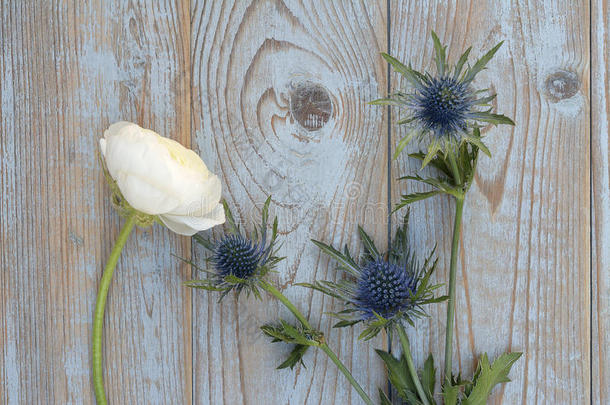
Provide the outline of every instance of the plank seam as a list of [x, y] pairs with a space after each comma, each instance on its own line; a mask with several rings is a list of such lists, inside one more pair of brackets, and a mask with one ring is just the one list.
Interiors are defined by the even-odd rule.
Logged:
[[[391, 218], [392, 214], [392, 209], [391, 200], [392, 190], [391, 186], [392, 182], [391, 170], [392, 160], [392, 130], [391, 107], [387, 105], [387, 190], [387, 240], [388, 248], [389, 250], [392, 242], [391, 237], [392, 222]], [[390, 0], [386, 0], [386, 52], [391, 53], [391, 7]], [[389, 96], [391, 90], [391, 71], [390, 64], [387, 62], [386, 83], [386, 91]], [[387, 381], [388, 398], [393, 403], [391, 384], [388, 376]], [[392, 354], [392, 337], [388, 332], [387, 339], [388, 352]]]
[[[589, 261], [589, 286], [590, 290], [589, 297], [590, 302], [589, 319], [590, 344], [589, 347], [589, 394], [590, 404], [593, 405], [593, 365], [592, 361], [593, 357], [593, 292], [593, 264], [594, 240], [593, 236], [594, 228], [593, 220], [594, 214], [594, 196], [593, 167], [592, 163], [593, 153], [593, 87], [592, 83], [593, 79], [593, 40], [592, 25], [593, 21], [592, 16], [593, 0], [589, 0], [589, 93], [589, 176], [590, 195], [589, 206], [590, 210], [589, 221], [589, 243], [590, 241], [589, 252], [590, 256]], [[595, 295], [599, 292], [595, 290]]]

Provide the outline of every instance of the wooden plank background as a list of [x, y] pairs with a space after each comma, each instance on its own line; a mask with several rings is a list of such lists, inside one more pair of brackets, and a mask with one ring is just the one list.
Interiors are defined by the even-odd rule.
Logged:
[[[354, 227], [361, 222], [385, 248], [398, 218], [387, 219], [389, 208], [401, 193], [419, 187], [393, 179], [417, 166], [403, 158], [388, 165], [389, 149], [400, 135], [386, 109], [363, 104], [403, 84], [378, 55], [385, 50], [419, 68], [431, 67], [430, 30], [435, 30], [454, 53], [472, 44], [475, 56], [502, 40], [506, 43], [477, 81], [498, 91], [497, 109], [516, 119], [517, 126], [489, 131], [493, 159], [483, 158], [465, 207], [454, 362], [469, 374], [480, 352], [525, 351], [511, 374], [514, 382], [494, 391], [492, 404], [606, 404], [610, 402], [610, 262], [609, 72], [610, 8], [607, 0], [563, 1], [324, 1], [269, 0], [251, 1], [27, 1], [10, 0], [0, 2], [0, 397], [0, 404], [93, 404], [90, 370], [91, 321], [98, 280], [121, 223], [111, 207], [96, 155], [99, 137], [110, 123], [122, 119], [134, 121], [193, 147], [223, 180], [224, 194], [244, 220], [257, 216], [252, 208], [273, 193], [272, 209], [280, 218], [286, 260], [276, 278], [281, 287], [327, 335], [330, 343], [370, 394], [386, 384], [383, 368], [371, 349], [386, 346], [383, 336], [367, 344], [356, 340], [357, 331], [331, 329], [325, 313], [337, 304], [292, 284], [337, 276], [308, 241], [311, 237], [358, 247]], [[358, 397], [322, 354], [311, 352], [295, 371], [273, 370], [287, 350], [272, 346], [256, 331], [259, 324], [287, 313], [275, 303], [228, 299], [219, 305], [214, 296], [185, 289], [180, 283], [191, 278], [191, 271], [169, 255], [201, 257], [188, 240], [157, 226], [135, 232], [124, 251], [110, 291], [106, 321], [106, 380], [111, 404], [310, 404], [359, 403]], [[452, 216], [452, 202], [441, 197], [414, 205], [412, 236], [418, 249], [429, 249], [438, 241], [440, 256], [438, 281], [446, 280]], [[437, 306], [411, 335], [418, 365], [430, 350], [442, 359], [445, 306]], [[312, 110], [305, 101], [309, 96], [319, 100]]]

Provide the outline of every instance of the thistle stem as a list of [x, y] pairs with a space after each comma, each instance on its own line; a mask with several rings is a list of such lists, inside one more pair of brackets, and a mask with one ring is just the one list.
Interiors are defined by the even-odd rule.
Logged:
[[398, 329], [398, 333], [402, 348], [403, 348], [403, 353], [407, 361], [408, 368], [412, 379], [414, 383], [418, 394], [423, 405], [430, 405], [430, 404], [421, 384], [419, 377], [412, 358], [408, 336], [407, 335], [402, 324], [399, 324]]
[[446, 335], [445, 344], [445, 381], [451, 383], [452, 359], [453, 352], [452, 348], [455, 310], [456, 286], [457, 259], [461, 228], [464, 199], [464, 195], [460, 198], [456, 198], [456, 209], [454, 223], [452, 246], [450, 264], [449, 287], [447, 306]]
[[453, 174], [456, 185], [460, 186], [461, 182], [461, 179], [460, 172], [459, 172], [453, 151], [448, 152], [448, 159], [450, 163], [450, 167]]
[[[364, 402], [368, 405], [373, 405], [373, 402], [358, 383], [350, 372], [332, 350], [324, 341], [319, 347], [333, 362], [344, 375], [358, 393]], [[301, 312], [294, 306], [290, 300], [286, 297], [273, 285], [263, 280], [259, 282], [262, 288], [271, 294], [281, 302], [299, 321], [306, 329], [312, 329], [311, 325]]]
[[117, 262], [123, 248], [135, 224], [135, 215], [131, 214], [127, 219], [121, 230], [109, 257], [102, 276], [97, 296], [93, 322], [92, 352], [93, 378], [94, 389], [97, 405], [107, 405], [107, 401], [104, 389], [103, 374], [102, 341], [104, 315], [108, 291]]

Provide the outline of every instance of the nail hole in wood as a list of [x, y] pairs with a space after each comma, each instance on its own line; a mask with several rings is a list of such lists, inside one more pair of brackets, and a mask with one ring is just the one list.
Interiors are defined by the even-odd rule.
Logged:
[[573, 97], [578, 91], [580, 87], [580, 81], [577, 74], [574, 72], [561, 70], [551, 74], [546, 79], [544, 85], [544, 91], [546, 96], [554, 103], [566, 99]]
[[332, 113], [332, 102], [327, 90], [321, 85], [307, 81], [297, 84], [292, 90], [290, 96], [290, 110], [292, 115], [301, 126], [308, 131], [316, 131], [322, 128], [328, 121]]

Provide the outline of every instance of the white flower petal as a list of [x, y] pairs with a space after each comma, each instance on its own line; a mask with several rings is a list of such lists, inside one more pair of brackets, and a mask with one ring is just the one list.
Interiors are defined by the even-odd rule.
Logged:
[[212, 211], [202, 216], [190, 216], [170, 215], [168, 214], [159, 216], [160, 220], [171, 230], [174, 232], [182, 235], [191, 236], [200, 231], [205, 230], [217, 225], [223, 224], [225, 221], [224, 210], [221, 204], [218, 204]]
[[106, 140], [103, 138], [101, 138], [99, 142], [100, 142], [100, 148], [102, 156], [105, 158], [106, 152]]
[[151, 215], [157, 215], [169, 229], [181, 234], [190, 235], [224, 222], [224, 212], [219, 202], [221, 198], [221, 180], [208, 170], [205, 164], [197, 154], [171, 139], [162, 137], [153, 131], [142, 128], [135, 124], [127, 122], [119, 122], [110, 126], [100, 141], [100, 146], [109, 174], [116, 182], [127, 202], [136, 210]]
[[213, 210], [219, 204], [221, 197], [221, 180], [215, 175], [214, 175], [203, 181], [195, 181], [191, 183], [188, 188], [184, 190], [180, 206], [167, 213], [173, 215], [200, 216]]
[[148, 182], [147, 179], [143, 179], [135, 175], [119, 172], [115, 178], [116, 183], [130, 206], [139, 211], [151, 215], [157, 215], [174, 210], [180, 203], [177, 198], [157, 188]]

